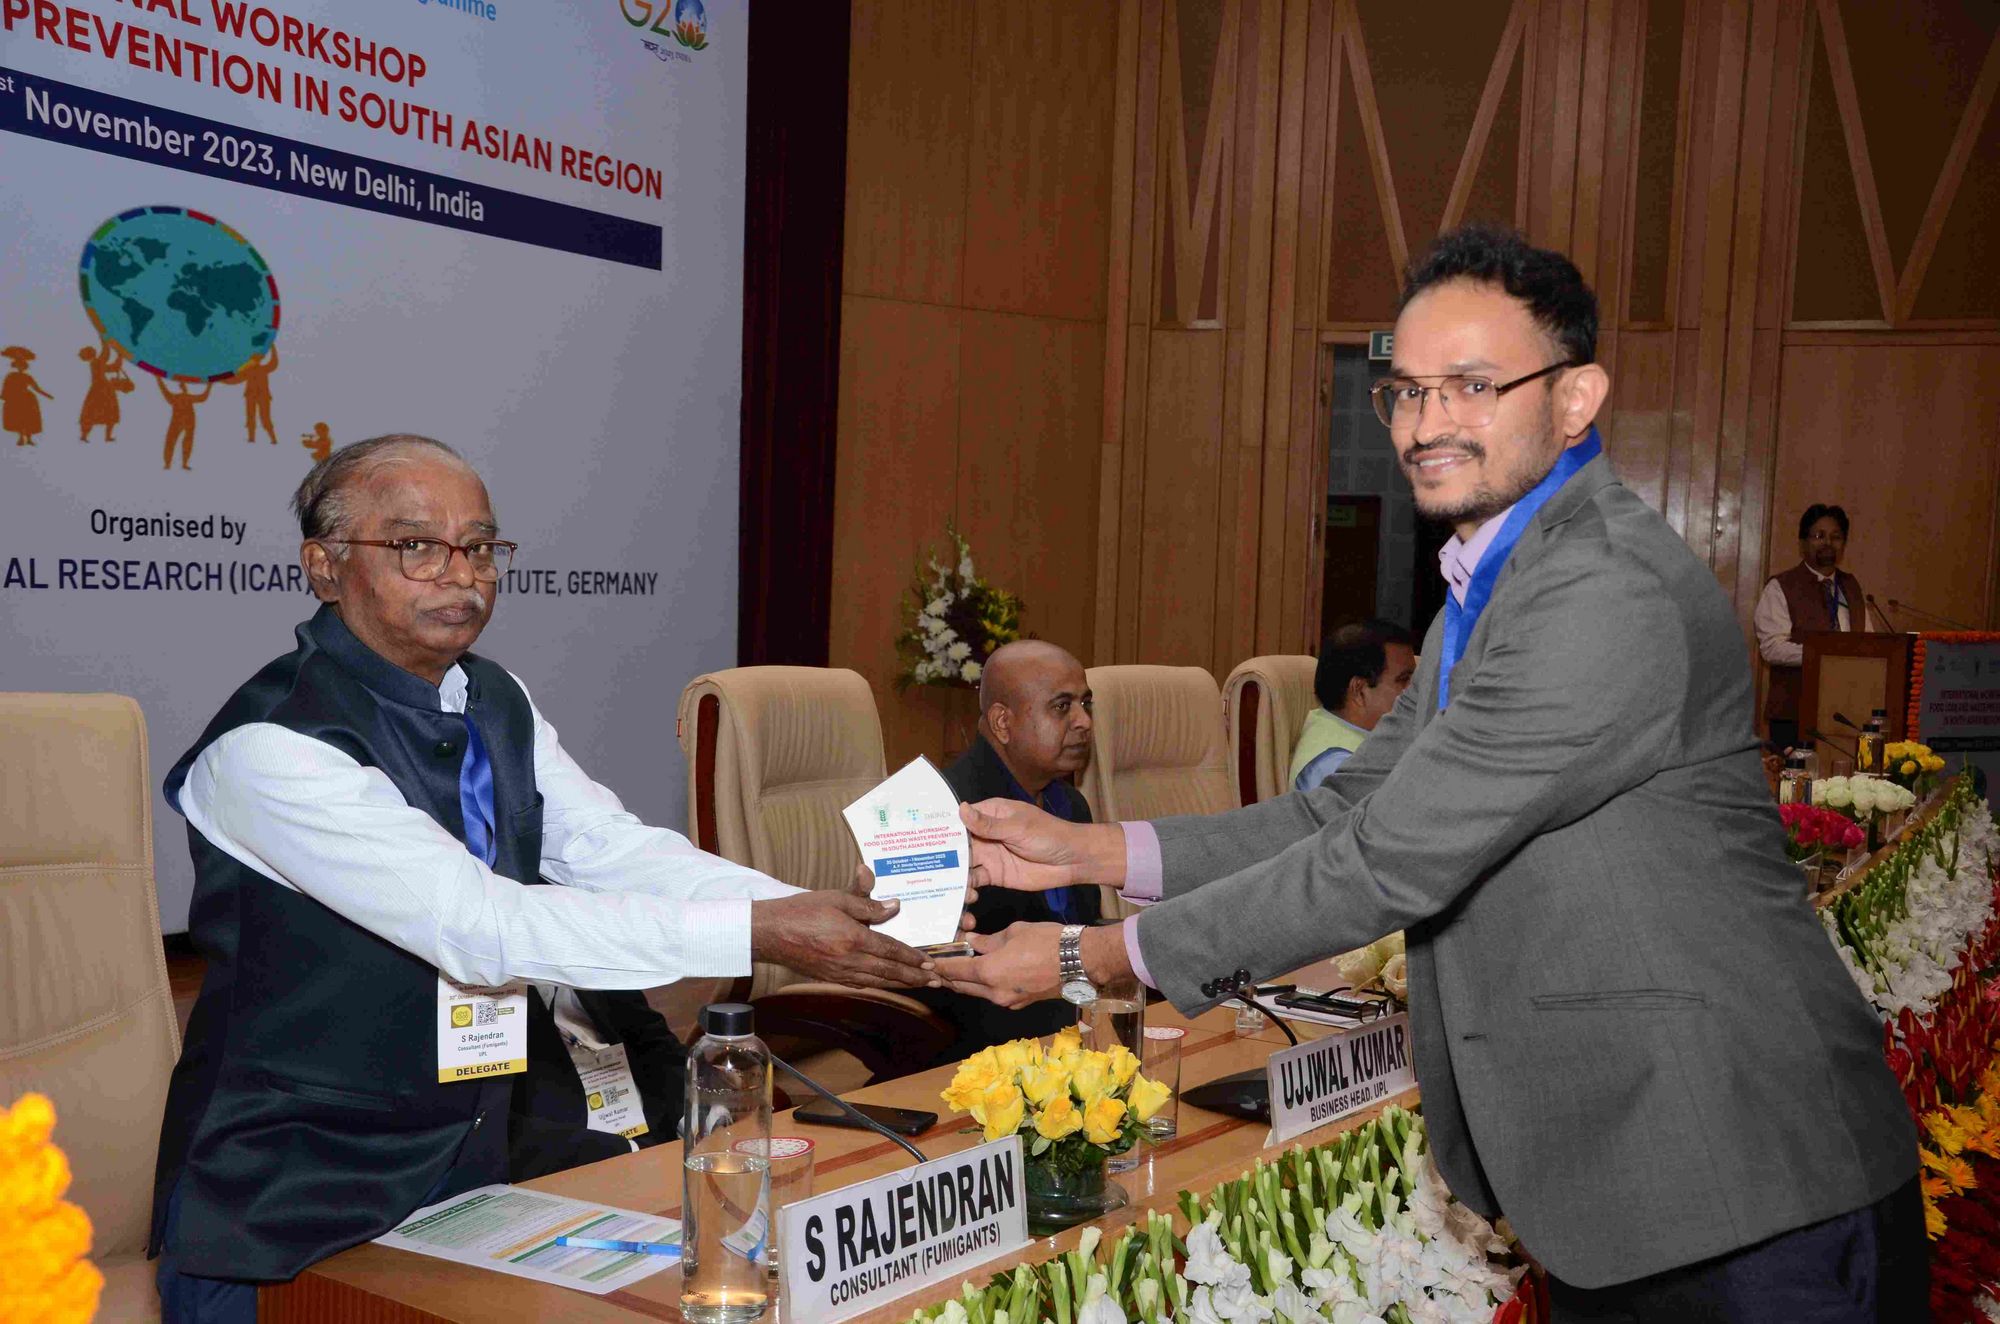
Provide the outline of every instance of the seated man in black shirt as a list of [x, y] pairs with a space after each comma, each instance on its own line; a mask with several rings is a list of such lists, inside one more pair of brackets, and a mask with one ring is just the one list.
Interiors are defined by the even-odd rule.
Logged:
[[[1044, 641], [1024, 640], [1004, 645], [989, 657], [981, 674], [979, 730], [970, 748], [944, 772], [945, 779], [963, 802], [1003, 797], [1027, 801], [1071, 822], [1091, 823], [1091, 812], [1082, 794], [1066, 780], [1088, 764], [1092, 747], [1092, 698], [1083, 666], [1065, 650]], [[1010, 1011], [978, 998], [940, 989], [911, 991], [957, 1027], [960, 1035], [940, 1061], [957, 1061], [984, 1047], [1018, 1038], [1044, 1036], [1077, 1021], [1076, 1007], [1057, 998]], [[1038, 893], [984, 888], [971, 910], [979, 933], [998, 933], [1017, 921], [1093, 924], [1100, 916], [1096, 887], [1065, 888]]]

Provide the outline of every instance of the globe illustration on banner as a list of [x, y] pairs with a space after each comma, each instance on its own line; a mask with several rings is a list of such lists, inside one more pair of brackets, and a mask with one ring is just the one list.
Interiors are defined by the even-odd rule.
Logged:
[[273, 346], [281, 317], [278, 289], [263, 258], [242, 235], [212, 217], [180, 207], [156, 206], [131, 209], [105, 222], [83, 246], [78, 284], [85, 309], [103, 338], [116, 344], [138, 365], [169, 377], [212, 380], [226, 377]]

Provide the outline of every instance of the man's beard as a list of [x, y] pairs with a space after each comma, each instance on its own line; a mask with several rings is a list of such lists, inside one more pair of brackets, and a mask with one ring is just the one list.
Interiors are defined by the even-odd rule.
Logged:
[[[1536, 472], [1533, 456], [1540, 447], [1523, 451], [1523, 465], [1500, 477], [1496, 484], [1483, 478], [1469, 494], [1454, 500], [1428, 496], [1416, 484], [1416, 463], [1435, 451], [1447, 449], [1462, 452], [1482, 463], [1489, 457], [1486, 448], [1474, 441], [1449, 438], [1413, 447], [1402, 460], [1406, 476], [1411, 481], [1413, 497], [1420, 515], [1448, 524], [1482, 523], [1508, 509], [1537, 486], [1553, 467], [1553, 461]], [[1538, 441], [1545, 445], [1553, 435], [1553, 427], [1545, 429]]]

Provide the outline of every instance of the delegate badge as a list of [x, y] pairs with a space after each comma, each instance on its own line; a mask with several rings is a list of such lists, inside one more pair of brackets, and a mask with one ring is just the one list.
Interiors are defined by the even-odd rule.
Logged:
[[587, 1129], [619, 1135], [629, 1139], [649, 1133], [642, 1102], [623, 1044], [612, 1044], [600, 1049], [593, 1049], [573, 1040], [567, 1046], [584, 1090], [588, 1114]]
[[527, 998], [524, 984], [512, 984], [496, 988], [463, 987], [440, 975], [438, 983], [438, 1082], [447, 1083], [525, 1071], [527, 1054]]

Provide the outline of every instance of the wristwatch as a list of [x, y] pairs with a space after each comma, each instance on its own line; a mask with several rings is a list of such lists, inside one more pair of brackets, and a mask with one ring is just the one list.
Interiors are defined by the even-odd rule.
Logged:
[[1061, 931], [1059, 942], [1059, 975], [1061, 982], [1061, 997], [1079, 1007], [1097, 1000], [1098, 992], [1085, 972], [1081, 950], [1082, 925], [1064, 925]]

